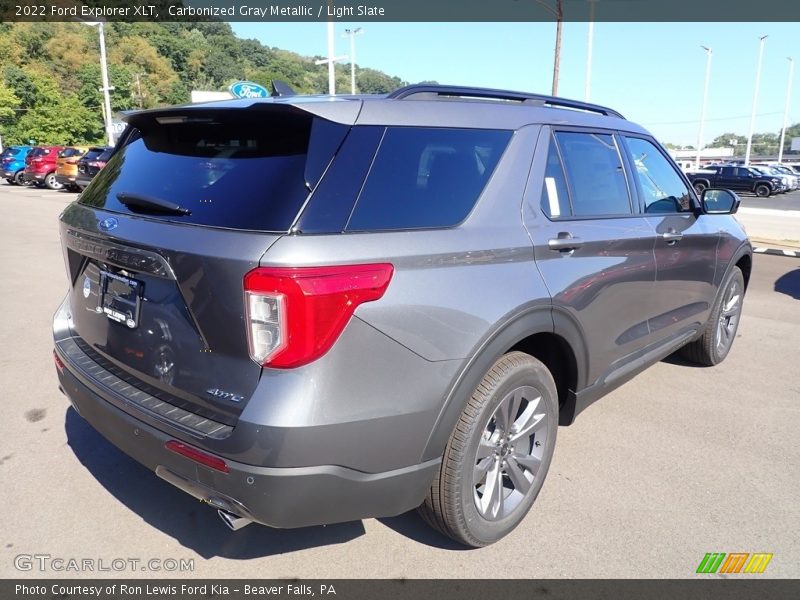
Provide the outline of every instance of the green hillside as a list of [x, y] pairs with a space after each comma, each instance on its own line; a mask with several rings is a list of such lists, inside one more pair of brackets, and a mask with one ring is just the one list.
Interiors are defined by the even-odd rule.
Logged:
[[[273, 78], [284, 80], [301, 93], [325, 93], [327, 89], [327, 69], [313, 64], [316, 57], [304, 57], [285, 50], [265, 46], [257, 40], [236, 38], [229, 24], [220, 22], [192, 22], [188, 23], [110, 23], [106, 25], [106, 44], [108, 53], [112, 111], [187, 103], [192, 89], [223, 90], [233, 81], [247, 79], [268, 86]], [[103, 140], [102, 103], [98, 34], [96, 28], [74, 23], [0, 23], [0, 134], [5, 145], [35, 140], [39, 143], [95, 143]], [[400, 79], [372, 69], [357, 69], [357, 85], [360, 92], [385, 93], [404, 84]], [[350, 90], [349, 65], [336, 65], [337, 89]]]

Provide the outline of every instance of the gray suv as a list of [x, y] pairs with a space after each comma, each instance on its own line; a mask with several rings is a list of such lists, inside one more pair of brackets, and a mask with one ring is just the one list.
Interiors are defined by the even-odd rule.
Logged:
[[725, 358], [735, 337], [752, 262], [752, 246], [734, 217], [739, 198], [727, 190], [706, 189], [700, 197], [651, 134], [609, 108], [546, 96], [498, 90], [418, 85], [381, 96], [319, 97], [287, 96], [156, 109], [127, 115], [128, 128], [105, 168], [59, 218], [63, 252], [71, 286], [54, 319], [55, 360], [61, 387], [77, 411], [108, 440], [165, 480], [215, 508], [233, 530], [253, 522], [288, 528], [394, 515], [416, 508], [432, 526], [463, 544], [479, 547], [501, 539], [522, 520], [539, 493], [553, 455], [558, 426], [570, 424], [586, 406], [679, 348], [691, 361], [712, 366]]

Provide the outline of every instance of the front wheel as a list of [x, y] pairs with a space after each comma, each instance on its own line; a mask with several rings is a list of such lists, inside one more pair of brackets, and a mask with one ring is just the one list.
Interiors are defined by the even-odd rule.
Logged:
[[762, 198], [770, 196], [771, 190], [768, 186], [764, 184], [760, 184], [755, 188], [755, 192], [757, 196]]
[[701, 365], [712, 366], [719, 364], [726, 358], [733, 344], [737, 332], [742, 310], [745, 287], [743, 275], [738, 266], [733, 268], [723, 286], [706, 325], [701, 338], [685, 346], [681, 350], [684, 357], [691, 361]]
[[448, 442], [442, 461], [427, 498], [419, 510], [423, 518], [442, 533], [467, 546], [482, 547], [497, 541], [513, 530], [526, 515], [541, 489], [553, 455], [558, 423], [558, 404], [556, 387], [552, 376], [544, 364], [531, 356], [520, 352], [511, 352], [498, 359], [485, 375], [472, 394]]
[[693, 186], [697, 194], [700, 195], [706, 190], [708, 186], [703, 182], [702, 181], [698, 181], [693, 184]]
[[55, 172], [48, 174], [45, 178], [44, 183], [47, 188], [53, 190], [59, 190], [64, 186], [56, 180]]

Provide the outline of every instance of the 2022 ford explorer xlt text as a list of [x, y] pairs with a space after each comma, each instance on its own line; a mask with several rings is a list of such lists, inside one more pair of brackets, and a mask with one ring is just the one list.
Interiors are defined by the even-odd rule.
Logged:
[[211, 504], [234, 530], [253, 521], [276, 527], [295, 527], [398, 514], [417, 507], [430, 524], [464, 544], [480, 547], [500, 539], [519, 523], [537, 497], [553, 455], [558, 425], [567, 425], [590, 403], [678, 348], [694, 361], [711, 366], [725, 359], [735, 336], [751, 266], [751, 245], [733, 216], [739, 200], [727, 190], [706, 189], [701, 198], [650, 134], [608, 108], [510, 91], [414, 85], [385, 96], [329, 98], [296, 96], [195, 105], [135, 113], [108, 164], [61, 217], [60, 228], [71, 288], [54, 318], [55, 356], [61, 388], [81, 415], [115, 445], [177, 487]]

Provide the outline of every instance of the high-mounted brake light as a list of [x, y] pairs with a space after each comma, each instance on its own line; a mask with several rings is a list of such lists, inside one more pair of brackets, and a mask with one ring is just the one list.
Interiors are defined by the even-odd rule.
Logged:
[[375, 264], [286, 268], [257, 268], [245, 274], [244, 283], [248, 341], [251, 359], [262, 365], [277, 368], [292, 368], [312, 362], [327, 352], [339, 336], [360, 304], [380, 299], [386, 291], [393, 273], [393, 265], [386, 263]]

